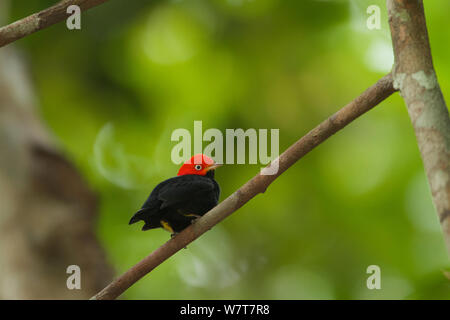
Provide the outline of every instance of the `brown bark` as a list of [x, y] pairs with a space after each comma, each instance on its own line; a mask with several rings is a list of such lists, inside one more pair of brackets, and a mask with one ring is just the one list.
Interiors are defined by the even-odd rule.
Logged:
[[115, 299], [137, 281], [170, 257], [209, 230], [215, 225], [237, 210], [259, 193], [263, 193], [274, 180], [305, 155], [332, 135], [391, 95], [395, 91], [393, 87], [392, 78], [390, 74], [383, 78], [346, 106], [312, 130], [289, 148], [274, 161], [278, 163], [279, 169], [275, 175], [264, 175], [258, 174], [226, 199], [175, 237], [171, 239], [125, 273], [91, 299]]
[[448, 110], [434, 70], [428, 36], [422, 0], [387, 0], [387, 4], [395, 58], [395, 63], [393, 73], [395, 87], [399, 90], [405, 101], [411, 121], [413, 125], [436, 209], [441, 223], [449, 255], [450, 255], [450, 144], [450, 120]]
[[[106, 261], [104, 252], [94, 233], [96, 218], [96, 199], [76, 170], [57, 150], [55, 144], [35, 112], [33, 94], [29, 84], [26, 70], [17, 52], [11, 47], [0, 49], [0, 271], [0, 299], [87, 299], [107, 284], [112, 277], [112, 269]], [[69, 290], [66, 285], [67, 277], [66, 270], [69, 265], [78, 265], [81, 269], [81, 290]]]
[[63, 0], [53, 6], [34, 14], [3, 27], [0, 30], [0, 47], [4, 46], [26, 36], [62, 21], [68, 18], [67, 9], [70, 5], [78, 5], [82, 12], [109, 0]]
[[[359, 97], [306, 135], [281, 155], [276, 161], [280, 167], [276, 175], [257, 175], [220, 204], [191, 226], [159, 248], [96, 295], [93, 299], [112, 299], [117, 297], [138, 280], [171, 256], [238, 209], [259, 193], [263, 192], [278, 176], [315, 147], [356, 118], [369, 110], [398, 89], [404, 97], [415, 132], [435, 204], [442, 226], [450, 255], [450, 187], [449, 183], [450, 121], [447, 108], [434, 71], [426, 26], [422, 0], [387, 0], [389, 19], [394, 47], [395, 61], [393, 76], [389, 75], [370, 88]], [[46, 134], [32, 118], [26, 115], [30, 128], [34, 126], [34, 133], [28, 137], [28, 149], [17, 148], [6, 139], [5, 149], [10, 148], [11, 155], [17, 152], [18, 163], [6, 162], [6, 167], [16, 169], [11, 172], [18, 177], [17, 181], [6, 175], [5, 182], [22, 184], [31, 178], [38, 190], [46, 190], [52, 194], [79, 205], [86, 204], [85, 210], [90, 211], [89, 199], [83, 184], [67, 163], [44, 143], [40, 143], [40, 139]], [[78, 4], [83, 11], [108, 0], [64, 0], [50, 8], [18, 21], [0, 29], [0, 47], [67, 18], [66, 9], [70, 4]], [[49, 167], [51, 163], [68, 179], [75, 179], [74, 185], [80, 184], [77, 193], [63, 187], [65, 179], [55, 179], [49, 176]], [[10, 192], [5, 199], [7, 208], [12, 202], [14, 211], [15, 201], [24, 194], [16, 195], [1, 184], [2, 178], [0, 174], [0, 191]], [[23, 166], [33, 168], [31, 174], [24, 174], [19, 169], [21, 160]], [[31, 200], [35, 200], [36, 190], [24, 192]], [[0, 132], [0, 148], [3, 134], [9, 139], [8, 125], [5, 132]], [[27, 232], [31, 234], [36, 231], [30, 227]], [[14, 242], [21, 244], [19, 236]], [[33, 210], [25, 205], [28, 211]]]

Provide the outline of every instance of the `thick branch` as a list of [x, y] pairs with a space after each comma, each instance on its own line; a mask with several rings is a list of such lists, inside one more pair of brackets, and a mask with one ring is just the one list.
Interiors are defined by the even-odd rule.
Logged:
[[63, 0], [53, 6], [3, 27], [0, 30], [0, 47], [2, 47], [26, 36], [55, 24], [68, 18], [67, 9], [70, 5], [78, 5], [82, 12], [109, 0]]
[[273, 181], [296, 162], [314, 148], [355, 119], [371, 109], [392, 94], [395, 91], [390, 73], [368, 89], [360, 96], [319, 125], [295, 143], [276, 159], [271, 165], [278, 163], [279, 169], [275, 175], [257, 175], [205, 215], [175, 237], [171, 239], [126, 272], [91, 299], [115, 299], [137, 281], [170, 257], [237, 210], [258, 194], [264, 192]]
[[444, 234], [449, 255], [450, 254], [450, 120], [448, 112], [433, 66], [422, 0], [387, 0], [389, 18], [395, 57], [395, 63], [393, 74], [395, 88], [399, 90], [405, 101], [414, 129], [431, 190], [433, 199]]

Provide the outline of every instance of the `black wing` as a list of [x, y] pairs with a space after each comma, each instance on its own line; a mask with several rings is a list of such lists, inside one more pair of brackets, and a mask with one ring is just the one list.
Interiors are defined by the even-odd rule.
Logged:
[[160, 183], [152, 192], [147, 200], [142, 207], [131, 219], [129, 225], [143, 219], [146, 223], [143, 229], [155, 228], [160, 226], [160, 219], [181, 219], [176, 215], [203, 215], [217, 204], [219, 197], [220, 189], [216, 181], [206, 177], [202, 177], [186, 175], [172, 178]]
[[191, 209], [195, 210], [195, 203], [201, 204], [201, 203], [214, 201], [217, 202], [215, 189], [218, 187], [212, 179], [195, 176], [196, 177], [186, 177], [186, 179], [180, 179], [174, 184], [167, 184], [161, 187], [157, 195], [158, 199], [163, 202], [160, 208], [162, 209], [170, 207], [176, 209], [184, 208], [188, 210], [193, 206]]

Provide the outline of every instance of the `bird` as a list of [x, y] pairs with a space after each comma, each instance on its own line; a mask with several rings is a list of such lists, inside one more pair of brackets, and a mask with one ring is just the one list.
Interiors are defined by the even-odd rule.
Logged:
[[129, 222], [130, 225], [142, 220], [145, 222], [141, 231], [157, 228], [162, 228], [170, 232], [172, 237], [193, 223], [198, 218], [202, 216], [218, 204], [220, 193], [220, 186], [214, 178], [215, 171], [221, 164], [215, 163], [213, 159], [203, 154], [196, 154], [182, 164], [176, 176], [168, 179], [158, 184], [153, 190], [140, 209], [132, 217]]

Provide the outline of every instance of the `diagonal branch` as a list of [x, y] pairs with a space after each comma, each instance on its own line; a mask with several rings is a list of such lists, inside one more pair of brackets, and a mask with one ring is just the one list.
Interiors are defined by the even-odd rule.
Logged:
[[15, 22], [0, 28], [0, 47], [2, 47], [26, 36], [55, 24], [64, 20], [68, 17], [67, 8], [72, 5], [78, 5], [82, 12], [101, 4], [109, 0], [63, 0], [53, 6]]
[[108, 299], [115, 299], [136, 282], [170, 257], [237, 210], [259, 193], [263, 193], [274, 180], [295, 163], [313, 149], [335, 133], [360, 116], [374, 107], [395, 92], [391, 74], [388, 74], [350, 103], [320, 124], [290, 147], [274, 161], [278, 164], [279, 169], [275, 175], [264, 175], [258, 174], [239, 189], [210, 211], [176, 236], [168, 241], [122, 275], [91, 299], [103, 300]]
[[450, 253], [450, 118], [433, 66], [431, 53], [422, 0], [387, 0], [387, 4], [395, 58], [395, 63], [393, 71], [394, 85], [401, 93], [405, 101], [416, 136], [430, 187], [433, 199], [443, 231], [449, 255]]

